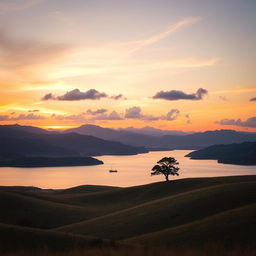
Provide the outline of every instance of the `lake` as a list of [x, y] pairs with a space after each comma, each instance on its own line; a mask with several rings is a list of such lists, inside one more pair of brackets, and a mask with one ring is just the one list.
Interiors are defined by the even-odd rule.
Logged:
[[[0, 185], [5, 186], [34, 186], [44, 188], [66, 188], [75, 186], [88, 184], [93, 185], [107, 185], [124, 187], [145, 184], [164, 180], [163, 175], [154, 176], [150, 176], [150, 171], [157, 161], [166, 156], [171, 156], [176, 158], [180, 164], [180, 176], [170, 176], [170, 179], [176, 179], [192, 177], [209, 177], [220, 176], [243, 175], [252, 175], [256, 174], [256, 166], [243, 166], [224, 164], [220, 164], [213, 160], [192, 160], [184, 156], [190, 152], [189, 150], [176, 150], [172, 151], [150, 152], [149, 153], [130, 156], [101, 156], [97, 158], [103, 161], [105, 165], [70, 167], [55, 167], [33, 168], [18, 168], [0, 167]], [[115, 169], [120, 170], [116, 173], [109, 173], [109, 169]]]

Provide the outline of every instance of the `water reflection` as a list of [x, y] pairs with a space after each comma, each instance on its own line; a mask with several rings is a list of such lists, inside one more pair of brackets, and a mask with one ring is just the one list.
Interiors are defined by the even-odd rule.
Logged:
[[[11, 186], [17, 185], [26, 186], [35, 186], [43, 188], [65, 188], [84, 184], [122, 186], [121, 187], [138, 185], [150, 183], [164, 180], [162, 176], [150, 176], [150, 171], [154, 164], [163, 157], [168, 156], [176, 157], [180, 164], [180, 176], [170, 177], [170, 179], [175, 179], [191, 177], [207, 177], [218, 176], [241, 175], [249, 175], [256, 174], [256, 166], [244, 166], [219, 164], [214, 160], [193, 160], [183, 157], [191, 151], [186, 150], [176, 150], [172, 151], [152, 152], [145, 154], [141, 154], [133, 156], [102, 156], [97, 158], [101, 160], [106, 164], [97, 166], [77, 167], [57, 167], [35, 168], [0, 168], [0, 185]], [[109, 173], [109, 169], [115, 169], [119, 170], [118, 173]]]

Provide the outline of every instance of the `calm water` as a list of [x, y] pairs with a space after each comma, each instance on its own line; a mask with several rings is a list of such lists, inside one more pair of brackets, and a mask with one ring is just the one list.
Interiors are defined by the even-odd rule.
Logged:
[[[150, 170], [162, 157], [169, 156], [175, 157], [180, 162], [180, 176], [170, 177], [171, 179], [175, 179], [191, 177], [209, 177], [218, 176], [241, 175], [249, 175], [256, 174], [256, 166], [243, 166], [219, 164], [214, 160], [191, 160], [183, 156], [191, 151], [185, 150], [174, 150], [176, 151], [153, 152], [131, 156], [102, 156], [97, 158], [104, 161], [104, 165], [81, 167], [56, 167], [34, 168], [0, 168], [0, 185], [8, 185], [12, 186], [16, 185], [29, 186], [34, 186], [44, 188], [66, 188], [86, 184], [98, 185], [129, 186], [137, 185], [155, 182], [164, 180], [162, 175], [150, 177]], [[109, 173], [108, 169], [118, 169], [119, 173]]]

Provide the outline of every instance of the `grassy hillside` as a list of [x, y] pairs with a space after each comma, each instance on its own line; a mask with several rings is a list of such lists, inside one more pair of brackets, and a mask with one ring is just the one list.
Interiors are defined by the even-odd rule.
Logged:
[[255, 190], [256, 186], [256, 176], [236, 176], [230, 177], [200, 178], [184, 179], [168, 182], [162, 182], [126, 188], [87, 185], [61, 190], [53, 190], [45, 191], [38, 188], [20, 187], [0, 187], [0, 251], [16, 251], [11, 256], [24, 255], [44, 255], [53, 256], [53, 252], [58, 251], [54, 256], [63, 255], [76, 256], [80, 255], [95, 256], [121, 256], [131, 255], [150, 256], [158, 255], [203, 256], [225, 256], [254, 255], [256, 249], [254, 244], [256, 224], [255, 222], [256, 204]]
[[183, 193], [148, 202], [141, 205], [117, 212], [101, 217], [60, 228], [57, 230], [86, 235], [92, 235], [112, 239], [123, 239], [147, 233], [161, 230], [166, 228], [184, 224], [215, 214], [251, 203], [255, 201], [255, 197], [252, 196], [256, 186], [256, 182], [247, 182], [243, 183], [236, 183], [220, 185], [204, 188]]
[[147, 234], [126, 240], [130, 243], [151, 244], [160, 246], [181, 247], [199, 247], [203, 244], [212, 243], [212, 241], [218, 244], [222, 244], [227, 247], [233, 247], [234, 245], [238, 247], [245, 246], [252, 247], [254, 242], [256, 221], [255, 217], [256, 215], [256, 204], [251, 204], [239, 208], [226, 211], [222, 213], [211, 216], [198, 221], [191, 222], [191, 223], [178, 226], [173, 228], [165, 229], [161, 231]]
[[109, 241], [104, 240], [100, 240], [97, 238], [74, 235], [51, 231], [32, 228], [25, 227], [21, 227], [13, 225], [0, 224], [0, 252], [7, 252], [20, 250], [23, 251], [31, 250], [36, 251], [43, 251], [47, 249], [49, 251], [64, 251], [75, 250], [88, 247], [90, 248], [102, 246], [107, 246], [111, 245]]
[[160, 199], [165, 197], [198, 189], [216, 185], [243, 182], [256, 181], [256, 176], [234, 176], [230, 177], [199, 178], [182, 179], [168, 182], [161, 182], [144, 185], [125, 188], [117, 188], [113, 190], [94, 193], [88, 193], [82, 189], [81, 189], [80, 193], [70, 193], [66, 194], [64, 190], [60, 195], [59, 193], [51, 194], [49, 200], [55, 200], [69, 204], [73, 204], [77, 205], [97, 208], [100, 212], [98, 212], [99, 215], [129, 208], [154, 200]]
[[67, 224], [72, 223], [86, 219], [94, 217], [94, 211], [86, 207], [73, 206], [65, 204], [53, 202], [36, 198], [26, 195], [15, 192], [0, 191], [0, 203], [1, 207], [0, 216], [0, 223], [13, 224], [32, 227], [49, 228], [56, 227]]

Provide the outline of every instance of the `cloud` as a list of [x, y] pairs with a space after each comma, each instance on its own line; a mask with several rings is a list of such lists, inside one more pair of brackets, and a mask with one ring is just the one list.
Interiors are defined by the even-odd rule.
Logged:
[[33, 114], [21, 114], [15, 117], [7, 115], [0, 115], [0, 121], [10, 121], [27, 120], [42, 120], [47, 118], [41, 115], [36, 115], [32, 113]]
[[92, 89], [91, 89], [85, 92], [83, 92], [78, 89], [74, 89], [65, 93], [64, 95], [58, 96], [53, 95], [55, 94], [49, 93], [47, 94], [42, 97], [42, 100], [50, 100], [69, 101], [88, 100], [98, 100], [102, 98], [107, 98], [116, 100], [121, 99], [121, 98], [126, 99], [122, 94], [112, 96], [108, 96], [106, 93], [97, 91], [98, 90]]
[[244, 121], [243, 121], [240, 119], [223, 119], [219, 121], [217, 121], [215, 122], [221, 125], [228, 125], [244, 127], [256, 128], [256, 117], [251, 117], [249, 118]]
[[116, 100], [122, 99], [126, 100], [126, 96], [125, 98], [122, 94], [117, 94], [119, 95], [114, 95], [109, 98]]
[[86, 114], [92, 115], [96, 115], [101, 114], [108, 112], [108, 110], [106, 109], [102, 109], [104, 108], [100, 109], [94, 111], [90, 109], [89, 108], [86, 112]]
[[53, 100], [66, 101], [70, 101], [87, 100], [99, 100], [99, 99], [107, 97], [107, 94], [102, 92], [100, 92], [94, 89], [91, 89], [85, 92], [82, 92], [78, 89], [74, 89], [74, 90], [67, 92], [63, 95], [59, 96], [55, 96], [51, 93], [45, 95], [42, 99], [43, 100]]
[[132, 119], [139, 119], [143, 117], [143, 115], [141, 113], [141, 109], [142, 108], [138, 107], [134, 106], [136, 107], [132, 107], [128, 109], [126, 109], [125, 116], [125, 118]]
[[55, 96], [51, 93], [47, 93], [49, 94], [44, 95], [42, 99], [43, 100], [47, 101], [45, 100], [51, 100], [55, 99]]
[[157, 93], [153, 97], [153, 99], [160, 99], [171, 100], [171, 101], [183, 99], [184, 100], [200, 100], [209, 92], [205, 89], [201, 88], [199, 88], [196, 93], [188, 94], [187, 94], [182, 91], [173, 90], [169, 91], [161, 91]]
[[166, 120], [171, 120], [169, 121], [177, 119], [178, 116], [180, 112], [178, 109], [172, 109], [172, 110], [168, 112], [166, 116]]
[[185, 116], [187, 125], [188, 124], [191, 124], [192, 122], [190, 118], [190, 114], [186, 114]]
[[251, 97], [250, 101], [256, 101], [256, 97], [252, 98]]
[[228, 99], [224, 96], [219, 96], [220, 99], [224, 101], [228, 101]]
[[91, 89], [85, 92], [81, 92], [79, 89], [75, 89], [71, 91], [70, 91], [63, 95], [57, 97], [57, 100], [65, 100], [69, 101], [78, 100], [84, 100], [88, 99], [95, 100], [102, 98], [107, 97], [107, 94], [96, 91], [98, 90], [92, 89]]
[[165, 115], [160, 116], [146, 115], [142, 114], [142, 111], [140, 107], [135, 106], [128, 109], [126, 109], [125, 115], [124, 117], [128, 119], [138, 119], [146, 121], [150, 121], [165, 120], [171, 121], [177, 119], [178, 116], [180, 112], [178, 109], [172, 109]]
[[54, 119], [60, 121], [73, 121], [79, 123], [87, 122], [88, 120], [89, 119], [85, 118], [84, 113], [80, 113], [82, 114], [66, 115], [58, 115], [54, 114], [51, 116], [53, 120]]
[[7, 115], [0, 115], [0, 121], [5, 121], [9, 120], [10, 117]]
[[32, 113], [39, 112], [41, 111], [36, 109], [34, 110], [28, 110], [28, 112]]
[[[116, 111], [112, 111], [112, 112], [108, 114], [104, 112], [105, 113], [100, 113], [90, 116], [92, 117], [87, 117], [86, 114], [88, 114], [88, 110], [86, 113], [83, 113], [71, 115], [57, 115], [53, 114], [52, 117], [53, 119], [61, 121], [74, 121], [78, 123], [82, 123], [87, 122], [98, 120], [123, 120], [123, 119], [120, 114], [119, 115]], [[89, 110], [89, 114], [91, 115], [90, 112]], [[94, 114], [96, 111], [95, 112], [92, 111]]]
[[120, 114], [119, 114], [115, 111], [113, 111], [109, 114], [105, 114], [97, 115], [97, 116], [92, 119], [94, 120], [123, 120], [123, 119]]

